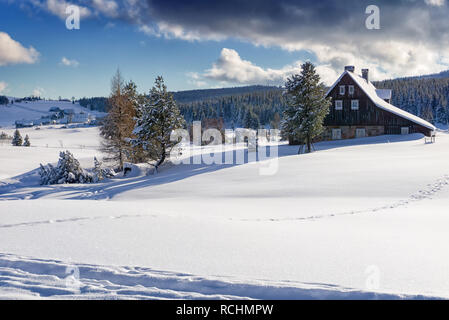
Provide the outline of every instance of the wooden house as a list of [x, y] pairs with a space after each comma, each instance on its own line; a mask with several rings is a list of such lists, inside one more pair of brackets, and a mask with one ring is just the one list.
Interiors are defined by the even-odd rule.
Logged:
[[369, 69], [362, 69], [362, 75], [356, 75], [354, 66], [347, 66], [342, 74], [327, 92], [327, 96], [331, 97], [332, 103], [329, 114], [326, 117], [324, 123], [326, 129], [322, 137], [323, 140], [330, 140], [354, 138], [387, 134], [398, 134], [421, 133], [427, 136], [432, 136], [436, 128], [430, 123], [421, 118], [396, 107], [391, 104], [391, 90], [385, 89], [376, 89], [374, 85], [369, 81]]

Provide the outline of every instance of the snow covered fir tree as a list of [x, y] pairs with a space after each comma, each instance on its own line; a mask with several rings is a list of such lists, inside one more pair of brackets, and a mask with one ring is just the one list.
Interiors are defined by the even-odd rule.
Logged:
[[30, 140], [28, 135], [26, 135], [24, 139], [23, 146], [28, 147], [32, 146], [31, 145]]
[[312, 152], [311, 144], [314, 138], [321, 134], [324, 130], [323, 122], [328, 113], [331, 103], [329, 98], [326, 98], [326, 93], [324, 85], [320, 82], [320, 78], [313, 64], [308, 61], [302, 65], [301, 73], [293, 75], [287, 79], [286, 85], [287, 105], [284, 111], [284, 118], [282, 124], [283, 133], [288, 139], [290, 144], [294, 144], [298, 143], [306, 145], [306, 152]]
[[155, 167], [156, 171], [159, 167], [166, 159], [172, 149], [178, 142], [170, 140], [170, 136], [173, 130], [185, 127], [185, 121], [180, 112], [175, 102], [171, 93], [167, 91], [167, 88], [162, 77], [158, 76], [155, 81], [155, 85], [150, 91], [149, 95], [144, 97], [142, 102], [139, 106], [138, 115], [133, 133], [137, 137], [130, 140], [133, 146], [142, 149], [145, 157]]
[[23, 142], [23, 139], [21, 135], [19, 130], [17, 129], [16, 129], [13, 136], [12, 145], [15, 146], [22, 146]]

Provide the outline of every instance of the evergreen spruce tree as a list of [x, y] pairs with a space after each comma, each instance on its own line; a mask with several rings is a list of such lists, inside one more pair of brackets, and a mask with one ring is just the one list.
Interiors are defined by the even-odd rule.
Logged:
[[257, 115], [253, 110], [252, 108], [248, 108], [245, 114], [245, 116], [243, 122], [244, 127], [250, 129], [258, 129], [260, 125], [259, 117]]
[[15, 146], [22, 146], [23, 140], [21, 135], [18, 129], [16, 129], [14, 133], [13, 139], [12, 141], [12, 145]]
[[171, 150], [178, 142], [174, 141], [170, 141], [170, 136], [173, 130], [185, 127], [185, 122], [175, 102], [171, 93], [167, 91], [167, 88], [162, 77], [158, 76], [155, 81], [155, 85], [150, 91], [149, 95], [144, 97], [138, 111], [138, 115], [133, 133], [136, 138], [131, 140], [134, 147], [141, 148], [143, 151], [146, 159], [153, 162], [156, 170], [165, 161]]
[[307, 62], [302, 65], [302, 70], [300, 74], [292, 75], [285, 84], [287, 97], [287, 105], [283, 114], [284, 117], [282, 125], [282, 129], [285, 135], [288, 136], [290, 142], [298, 141], [306, 145], [306, 152], [311, 152], [311, 145], [314, 138], [321, 134], [324, 130], [323, 122], [326, 115], [328, 114], [331, 103], [330, 98], [326, 98], [326, 93], [324, 85], [320, 82], [320, 78], [315, 69], [314, 64]]
[[29, 137], [30, 136], [26, 135], [24, 141], [23, 146], [28, 147], [32, 146], [31, 145], [30, 142]]

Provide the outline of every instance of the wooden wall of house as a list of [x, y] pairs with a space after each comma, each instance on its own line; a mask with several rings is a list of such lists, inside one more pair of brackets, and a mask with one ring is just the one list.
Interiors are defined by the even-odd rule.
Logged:
[[[385, 134], [401, 134], [401, 127], [409, 127], [409, 133], [422, 133], [429, 136], [431, 130], [392, 113], [386, 111], [377, 107], [357, 85], [347, 73], [342, 78], [339, 83], [335, 86], [328, 96], [332, 97], [332, 103], [329, 114], [325, 117], [324, 126], [377, 126], [381, 125], [385, 126]], [[351, 100], [359, 99], [359, 110], [351, 110]], [[343, 100], [343, 110], [335, 110], [335, 100]], [[339, 95], [339, 85], [345, 85], [345, 95]], [[348, 85], [354, 85], [354, 94], [349, 95]]]

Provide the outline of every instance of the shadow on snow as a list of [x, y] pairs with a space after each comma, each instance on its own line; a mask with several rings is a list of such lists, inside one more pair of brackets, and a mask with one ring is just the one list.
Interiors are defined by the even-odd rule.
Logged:
[[[51, 195], [59, 199], [80, 200], [84, 199], [97, 200], [110, 199], [124, 192], [158, 185], [170, 183], [201, 174], [209, 173], [228, 168], [252, 162], [259, 159], [257, 153], [250, 155], [247, 149], [220, 152], [223, 164], [193, 164], [193, 157], [190, 157], [188, 164], [182, 164], [162, 167], [159, 173], [134, 177], [124, 177], [109, 179], [97, 184], [71, 184], [43, 186], [39, 185], [39, 179], [38, 168], [24, 174], [11, 178], [12, 183], [0, 182], [0, 200], [40, 199]], [[322, 151], [344, 147], [353, 146], [371, 145], [385, 143], [391, 143], [417, 140], [422, 139], [423, 135], [419, 134], [409, 135], [388, 135], [355, 139], [319, 142], [314, 145], [316, 151]], [[278, 145], [278, 157], [297, 156], [299, 146]], [[268, 146], [262, 155], [262, 160], [271, 159], [272, 154]], [[243, 158], [243, 163], [236, 163], [238, 151], [244, 154], [238, 156]], [[231, 157], [230, 153], [232, 153], [233, 164], [224, 164], [226, 158]]]

